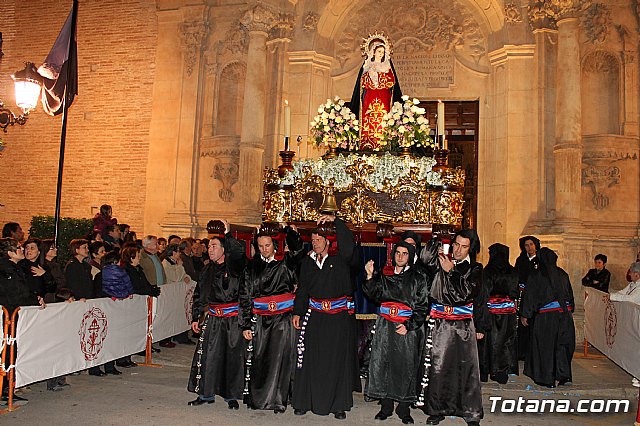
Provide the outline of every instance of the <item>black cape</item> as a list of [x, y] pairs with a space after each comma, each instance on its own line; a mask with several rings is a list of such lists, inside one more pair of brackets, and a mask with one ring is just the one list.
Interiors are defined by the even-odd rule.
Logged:
[[[518, 308], [521, 312], [521, 302], [522, 296], [526, 290], [526, 286], [529, 276], [535, 272], [539, 266], [539, 259], [537, 255], [530, 260], [525, 250], [524, 243], [528, 240], [533, 241], [537, 251], [540, 251], [540, 241], [535, 237], [529, 235], [519, 239], [519, 245], [521, 252], [516, 260], [515, 265], [518, 275], [518, 280], [520, 291]], [[525, 327], [518, 323], [517, 336], [517, 351], [519, 360], [526, 360], [526, 355], [529, 351], [530, 335], [530, 331], [533, 325], [530, 321], [529, 327]]]
[[[476, 332], [473, 319], [449, 320], [431, 317], [427, 323], [425, 357], [428, 367], [421, 386], [423, 394], [419, 398], [418, 404], [424, 403], [423, 409], [428, 415], [457, 416], [480, 421], [483, 416], [482, 399], [476, 336]], [[451, 306], [462, 306], [473, 302], [478, 294], [482, 278], [482, 265], [476, 262], [464, 261], [458, 264], [447, 274], [440, 266], [437, 253], [440, 243], [432, 239], [423, 250], [422, 258], [428, 268], [436, 270], [430, 293], [431, 302]]]
[[398, 302], [410, 307], [414, 313], [404, 324], [409, 332], [403, 336], [395, 332], [398, 324], [378, 315], [376, 322], [375, 331], [371, 345], [371, 356], [368, 379], [365, 394], [371, 398], [378, 399], [388, 398], [400, 402], [415, 402], [417, 398], [417, 382], [419, 368], [422, 362], [422, 350], [424, 343], [424, 324], [429, 306], [426, 275], [412, 266], [407, 271], [391, 276], [377, 275], [363, 284], [363, 290], [367, 297], [376, 303], [391, 302]]
[[291, 312], [266, 316], [252, 314], [254, 298], [292, 293], [297, 282], [296, 270], [304, 254], [304, 246], [299, 234], [287, 227], [287, 244], [289, 251], [285, 253], [283, 260], [273, 260], [267, 264], [258, 253], [247, 267], [244, 280], [240, 287], [240, 311], [239, 324], [242, 330], [253, 330], [254, 335], [250, 345], [251, 362], [248, 368], [245, 403], [253, 409], [283, 409], [287, 406], [293, 380], [295, 361], [295, 330], [292, 325]]
[[330, 314], [313, 311], [309, 308], [309, 298], [330, 299], [353, 295], [354, 285], [351, 275], [354, 250], [354, 236], [341, 219], [336, 219], [335, 223], [339, 253], [327, 257], [321, 270], [310, 256], [304, 258], [301, 265], [300, 284], [296, 293], [294, 315], [300, 315], [303, 328], [301, 332], [303, 337], [304, 351], [298, 355], [295, 376], [292, 402], [293, 408], [323, 415], [350, 410], [353, 405], [352, 392], [361, 390], [358, 367], [356, 325], [354, 316], [346, 311]]
[[[204, 397], [219, 395], [226, 399], [242, 399], [244, 387], [244, 373], [247, 343], [242, 334], [238, 324], [238, 316], [230, 317], [218, 317], [207, 314], [202, 326], [192, 363], [188, 386], [188, 390]], [[221, 264], [210, 262], [204, 269], [194, 291], [192, 313], [192, 317], [195, 321], [208, 311], [208, 304], [224, 304], [238, 302], [240, 285], [244, 278], [244, 244], [228, 236], [225, 243], [225, 262]]]
[[[571, 362], [575, 346], [575, 331], [572, 312], [567, 306], [574, 307], [574, 298], [568, 275], [564, 270], [556, 266], [557, 256], [553, 251], [547, 248], [542, 248], [538, 253], [540, 266], [534, 274], [530, 276], [522, 300], [522, 317], [534, 319], [531, 329], [531, 337], [529, 349], [525, 363], [524, 374], [532, 378], [535, 383], [545, 386], [554, 386], [556, 381], [572, 381]], [[556, 300], [564, 308], [562, 312], [555, 311], [542, 313], [538, 312], [541, 307]]]
[[486, 334], [483, 339], [478, 340], [478, 350], [481, 375], [485, 381], [487, 376], [505, 383], [509, 373], [518, 374], [517, 341], [517, 314], [494, 314], [490, 312], [487, 304], [491, 297], [506, 297], [516, 302], [519, 293], [518, 286], [518, 276], [514, 267], [509, 264], [509, 248], [501, 244], [494, 244], [489, 248], [490, 259], [483, 271], [482, 287], [474, 305], [474, 315], [476, 331]]

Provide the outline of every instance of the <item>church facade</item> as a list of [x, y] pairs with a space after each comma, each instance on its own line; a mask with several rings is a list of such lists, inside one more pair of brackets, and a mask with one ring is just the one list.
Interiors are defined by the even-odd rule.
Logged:
[[[580, 280], [598, 252], [608, 254], [613, 275], [612, 288], [623, 288], [624, 273], [637, 252], [640, 221], [638, 91], [638, 39], [640, 17], [636, 2], [564, 0], [514, 1], [482, 0], [230, 1], [172, 0], [113, 2], [81, 1], [78, 28], [80, 92], [71, 110], [63, 208], [64, 216], [90, 217], [90, 206], [111, 203], [115, 215], [141, 233], [203, 235], [208, 220], [222, 217], [237, 223], [257, 224], [261, 219], [262, 169], [279, 164], [278, 151], [283, 149], [285, 98], [291, 107], [292, 148], [298, 158], [318, 157], [323, 153], [306, 144], [309, 124], [321, 103], [336, 96], [349, 100], [362, 60], [360, 44], [371, 32], [383, 31], [393, 43], [392, 57], [403, 93], [421, 100], [478, 101], [477, 229], [485, 248], [496, 241], [510, 246], [513, 260], [518, 254], [517, 239], [531, 233], [559, 253], [560, 264], [570, 273], [577, 301], [581, 304]], [[29, 197], [21, 199], [18, 181], [5, 187], [0, 218], [24, 222], [33, 214], [51, 214], [57, 161], [56, 144], [59, 128], [37, 111], [23, 128], [9, 129], [2, 161], [42, 170], [47, 179], [29, 190]], [[17, 0], [0, 22], [4, 36], [0, 98], [11, 104], [6, 75], [29, 53], [43, 59], [58, 30], [67, 12], [60, 12], [60, 25], [30, 31], [24, 26], [44, 11], [24, 10]], [[12, 172], [3, 166], [2, 182], [12, 182]], [[106, 90], [112, 80], [120, 90]]]

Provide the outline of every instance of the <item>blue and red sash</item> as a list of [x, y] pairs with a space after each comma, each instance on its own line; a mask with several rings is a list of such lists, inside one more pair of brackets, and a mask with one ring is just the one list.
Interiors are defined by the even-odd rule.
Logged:
[[443, 304], [434, 303], [431, 307], [430, 317], [435, 318], [439, 318], [447, 320], [458, 320], [469, 319], [473, 317], [473, 303], [461, 306], [455, 306], [457, 307], [442, 305]]
[[309, 298], [309, 306], [311, 310], [328, 314], [335, 314], [344, 311], [348, 311], [351, 315], [354, 311], [355, 305], [351, 297], [344, 296], [339, 298], [327, 299], [323, 299]]
[[239, 306], [238, 302], [231, 302], [233, 303], [221, 304], [209, 304], [209, 314], [216, 317], [231, 317], [238, 316], [238, 310]]
[[[559, 301], [553, 301], [545, 305], [538, 310], [538, 313], [555, 312], [561, 312], [565, 311], [561, 308]], [[567, 310], [569, 311], [573, 311], [573, 308], [567, 300], [566, 302]]]
[[295, 296], [291, 292], [278, 295], [270, 296], [266, 296], [254, 299], [253, 304], [253, 313], [258, 315], [267, 316], [285, 313], [293, 310]]
[[489, 298], [487, 305], [489, 309], [490, 313], [499, 315], [502, 314], [512, 314], [516, 313], [516, 309], [515, 302], [508, 297], [504, 296], [494, 296]]
[[386, 319], [392, 322], [402, 323], [406, 321], [411, 317], [413, 312], [411, 308], [401, 303], [397, 302], [383, 302], [380, 307], [380, 315]]

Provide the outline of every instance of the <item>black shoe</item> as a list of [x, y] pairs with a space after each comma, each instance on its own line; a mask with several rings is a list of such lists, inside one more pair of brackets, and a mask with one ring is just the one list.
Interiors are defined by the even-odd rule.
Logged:
[[339, 412], [337, 412], [334, 414], [334, 418], [339, 420], [343, 420], [346, 419], [346, 413], [343, 411]]
[[228, 408], [234, 410], [238, 410], [239, 408], [239, 404], [237, 400], [232, 400], [228, 401]]
[[100, 370], [99, 370], [95, 372], [91, 372], [91, 370], [88, 374], [90, 375], [99, 377], [106, 376], [106, 373]]
[[467, 426], [480, 426], [480, 422], [478, 421], [469, 421], [468, 423], [467, 421]]
[[196, 399], [188, 402], [188, 406], [197, 406], [205, 404], [211, 404], [215, 402], [214, 400], [209, 400], [211, 401], [205, 400], [203, 400], [199, 398]]
[[277, 408], [273, 410], [275, 414], [281, 414], [285, 412], [285, 408]]
[[500, 384], [506, 384], [508, 381], [508, 374], [504, 373], [498, 373], [496, 374], [491, 376], [491, 379], [495, 381]]
[[571, 379], [563, 379], [558, 382], [558, 386], [568, 385], [572, 385], [572, 383]]
[[118, 370], [114, 367], [113, 369], [105, 370], [105, 374], [114, 375], [121, 375], [122, 373], [122, 372]]
[[480, 380], [483, 384], [484, 383], [488, 382], [488, 378], [489, 378], [488, 374], [484, 373], [481, 373], [480, 376]]
[[372, 402], [376, 400], [375, 398], [372, 398], [366, 395], [364, 397], [364, 401], [367, 402]]
[[408, 415], [401, 418], [403, 424], [414, 424], [414, 419], [409, 415]]
[[295, 409], [294, 410], [294, 415], [301, 416], [306, 414], [307, 412], [307, 410]]
[[443, 416], [429, 416], [426, 421], [426, 424], [429, 425], [436, 425], [438, 424], [446, 418]]
[[380, 420], [382, 421], [387, 419], [390, 415], [387, 414], [382, 411], [381, 411], [377, 413], [374, 418], [376, 420]]
[[115, 364], [117, 367], [128, 368], [130, 367], [129, 362], [127, 361], [116, 361]]

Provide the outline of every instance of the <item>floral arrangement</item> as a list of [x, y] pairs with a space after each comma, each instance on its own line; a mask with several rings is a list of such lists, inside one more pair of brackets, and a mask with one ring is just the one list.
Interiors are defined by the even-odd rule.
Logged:
[[359, 123], [354, 113], [345, 105], [345, 101], [336, 96], [333, 100], [329, 99], [318, 108], [318, 113], [310, 124], [310, 142], [314, 145], [319, 147], [322, 146], [332, 148], [357, 149], [358, 145], [359, 127]]
[[296, 181], [305, 177], [304, 169], [308, 166], [311, 170], [311, 174], [319, 176], [326, 185], [332, 180], [334, 184], [334, 188], [339, 191], [348, 189], [352, 183], [352, 179], [346, 172], [346, 168], [354, 163], [356, 159], [364, 159], [368, 165], [373, 166], [373, 171], [366, 178], [369, 184], [378, 191], [382, 190], [385, 185], [386, 181], [393, 186], [397, 185], [400, 178], [408, 175], [411, 168], [419, 168], [418, 179], [424, 179], [430, 185], [442, 185], [441, 174], [432, 170], [437, 161], [430, 157], [399, 157], [387, 153], [380, 156], [362, 156], [354, 154], [346, 156], [341, 155], [328, 159], [308, 159], [292, 162], [293, 170], [286, 173], [281, 183], [285, 185], [294, 185]]
[[396, 102], [392, 105], [391, 109], [383, 118], [382, 124], [383, 130], [383, 137], [381, 143], [382, 147], [392, 151], [397, 151], [403, 148], [420, 147], [432, 147], [435, 145], [429, 135], [430, 128], [428, 120], [425, 116], [426, 110], [418, 106], [420, 102], [417, 98], [410, 99], [406, 94], [402, 98], [403, 103]]

